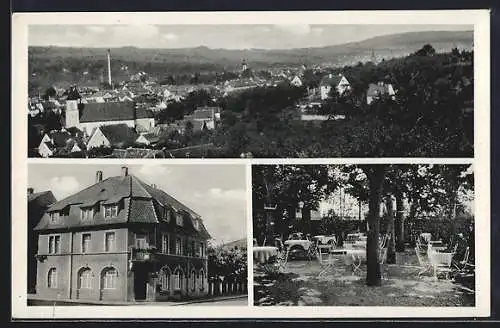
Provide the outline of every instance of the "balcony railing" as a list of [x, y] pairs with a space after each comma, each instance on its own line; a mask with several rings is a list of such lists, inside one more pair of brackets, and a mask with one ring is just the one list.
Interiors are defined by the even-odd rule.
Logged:
[[149, 262], [157, 260], [156, 256], [157, 252], [156, 248], [151, 247], [147, 248], [140, 248], [132, 247], [131, 250], [131, 257], [132, 261], [141, 262]]

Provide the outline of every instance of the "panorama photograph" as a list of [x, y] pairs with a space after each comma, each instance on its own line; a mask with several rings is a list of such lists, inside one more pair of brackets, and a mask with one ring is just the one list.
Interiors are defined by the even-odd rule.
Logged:
[[473, 25], [300, 25], [55, 25], [30, 25], [28, 29], [28, 157], [61, 158], [319, 158], [345, 157], [474, 157], [474, 62]]
[[439, 165], [421, 164], [401, 165], [372, 164], [368, 165], [252, 165], [252, 175], [254, 306], [393, 306], [424, 307], [474, 307], [476, 303], [476, 263], [474, 218], [474, 173], [472, 165]]
[[28, 306], [105, 305], [129, 305], [244, 306], [248, 304], [247, 287], [246, 171], [243, 165], [127, 165], [113, 164], [103, 165], [89, 162], [85, 164], [28, 164], [27, 216], [27, 300]]

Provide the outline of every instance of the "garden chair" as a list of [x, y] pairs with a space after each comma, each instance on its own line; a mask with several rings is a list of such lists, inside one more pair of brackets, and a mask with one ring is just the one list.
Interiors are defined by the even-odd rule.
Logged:
[[286, 269], [286, 268], [288, 261], [289, 249], [283, 248], [282, 247], [282, 251], [277, 253], [276, 260], [276, 265], [278, 269], [280, 272], [284, 272]]
[[453, 266], [456, 270], [461, 271], [465, 270], [466, 269], [470, 269], [475, 267], [475, 265], [470, 262], [470, 249], [468, 246], [465, 251], [463, 260], [457, 261], [453, 260], [452, 263]]
[[418, 272], [418, 276], [419, 276], [431, 270], [431, 265], [427, 254], [427, 250], [418, 242], [417, 241], [415, 249], [417, 257], [419, 263], [420, 271]]
[[335, 261], [335, 259], [332, 254], [332, 250], [333, 246], [329, 246], [331, 247], [327, 248], [326, 247], [327, 251], [326, 253], [321, 250], [326, 249], [324, 248], [317, 248], [317, 251], [316, 256], [321, 267], [321, 271], [319, 273], [317, 277], [319, 278], [333, 269], [333, 265]]
[[438, 278], [438, 273], [444, 273], [448, 281], [451, 270], [451, 264], [454, 252], [439, 252], [429, 246], [428, 253], [429, 261], [433, 271], [434, 278], [437, 280]]

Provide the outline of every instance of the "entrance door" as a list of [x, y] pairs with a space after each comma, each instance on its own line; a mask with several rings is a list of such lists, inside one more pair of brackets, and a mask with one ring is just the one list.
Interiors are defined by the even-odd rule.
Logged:
[[144, 270], [139, 269], [134, 272], [134, 290], [135, 300], [145, 300], [146, 298], [147, 275], [147, 272]]

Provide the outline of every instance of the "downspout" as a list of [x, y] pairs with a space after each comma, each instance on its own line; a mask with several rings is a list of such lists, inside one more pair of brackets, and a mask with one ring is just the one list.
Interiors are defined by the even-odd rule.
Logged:
[[71, 230], [70, 233], [70, 245], [69, 249], [70, 253], [69, 266], [69, 278], [68, 299], [71, 299], [73, 286], [72, 285], [72, 268], [73, 260], [72, 262], [73, 256], [73, 238], [74, 234]]

